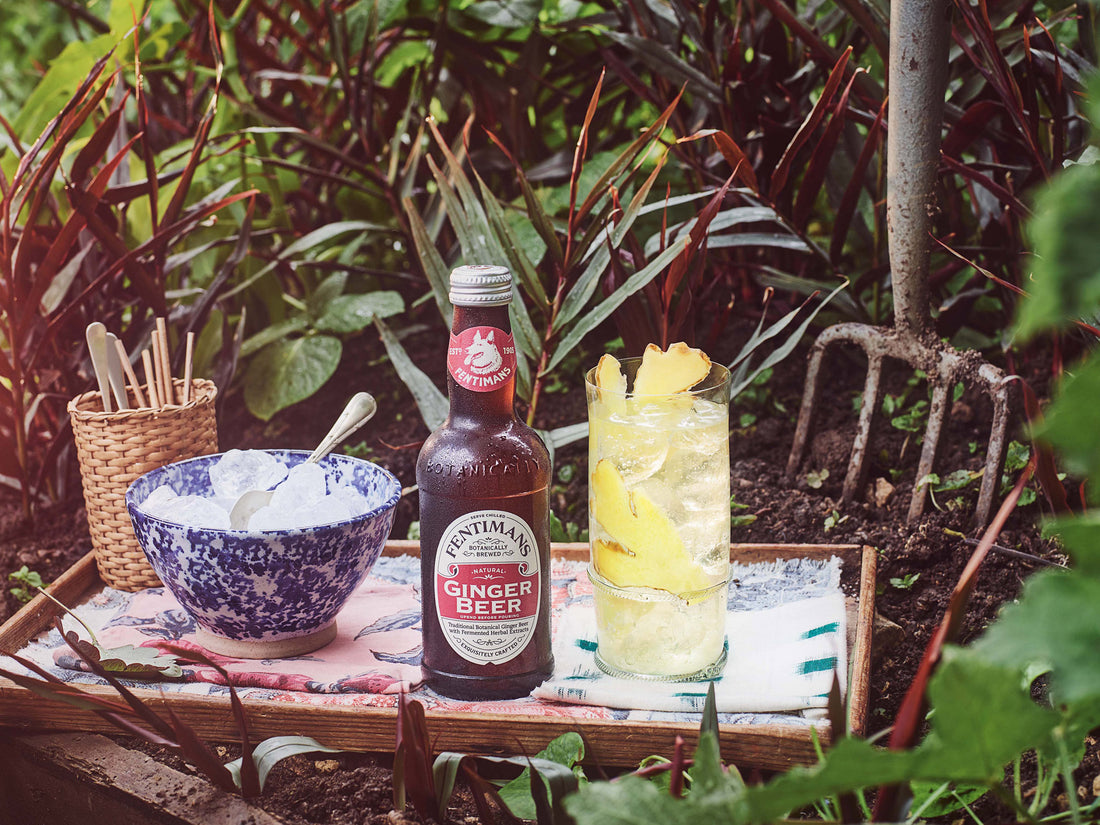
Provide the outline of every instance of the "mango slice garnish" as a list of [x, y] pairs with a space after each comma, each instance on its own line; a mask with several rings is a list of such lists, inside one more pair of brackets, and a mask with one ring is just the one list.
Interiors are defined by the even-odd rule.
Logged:
[[591, 476], [593, 515], [612, 538], [613, 542], [597, 539], [593, 543], [593, 557], [597, 571], [610, 582], [619, 586], [640, 586], [680, 593], [705, 589], [711, 582], [691, 557], [667, 515], [641, 491], [629, 491], [619, 471], [609, 460], [599, 460]]
[[689, 347], [683, 342], [677, 342], [670, 345], [667, 351], [662, 351], [656, 344], [649, 344], [644, 353], [634, 381], [633, 391], [635, 396], [658, 395], [667, 395], [685, 391], [695, 386], [709, 374], [711, 366], [711, 359], [701, 349]]

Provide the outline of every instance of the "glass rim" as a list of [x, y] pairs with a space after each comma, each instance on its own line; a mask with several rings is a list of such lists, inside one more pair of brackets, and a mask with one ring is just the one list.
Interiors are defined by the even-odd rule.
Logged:
[[728, 589], [729, 578], [701, 589], [679, 593], [654, 588], [626, 587], [614, 584], [600, 574], [591, 562], [586, 569], [590, 581], [594, 587], [614, 592], [618, 597], [635, 601], [661, 602], [682, 601], [696, 602], [708, 599], [723, 589]]
[[[631, 398], [661, 398], [710, 393], [730, 384], [732, 373], [725, 365], [712, 361], [707, 375], [698, 383], [687, 389], [673, 393], [637, 394], [633, 390], [621, 391], [598, 387], [595, 381], [595, 375], [598, 365], [591, 367], [584, 372], [585, 382], [587, 386], [614, 397]], [[617, 360], [621, 366], [633, 366], [641, 363], [643, 357], [633, 356]]]

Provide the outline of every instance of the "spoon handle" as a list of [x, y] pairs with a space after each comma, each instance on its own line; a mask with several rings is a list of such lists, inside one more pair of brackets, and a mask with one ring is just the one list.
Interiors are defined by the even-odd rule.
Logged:
[[377, 411], [377, 402], [369, 393], [359, 392], [352, 397], [333, 426], [307, 460], [310, 464], [318, 462], [344, 440], [374, 416]]

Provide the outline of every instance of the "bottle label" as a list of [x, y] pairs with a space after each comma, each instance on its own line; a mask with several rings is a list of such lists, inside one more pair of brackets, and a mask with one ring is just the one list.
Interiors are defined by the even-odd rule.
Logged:
[[476, 664], [504, 664], [519, 655], [533, 638], [539, 613], [541, 596], [539, 552], [533, 532], [527, 523], [512, 513], [492, 510], [468, 513], [454, 520], [442, 534], [436, 557], [434, 582], [439, 623], [450, 646], [463, 659]]
[[516, 354], [513, 336], [499, 328], [482, 326], [468, 328], [457, 334], [451, 334], [447, 361], [450, 374], [460, 386], [472, 391], [485, 392], [496, 390], [514, 376], [516, 368]]

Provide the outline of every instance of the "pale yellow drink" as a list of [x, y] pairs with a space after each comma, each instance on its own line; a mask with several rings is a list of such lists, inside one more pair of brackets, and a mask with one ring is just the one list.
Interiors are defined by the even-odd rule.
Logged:
[[603, 376], [603, 386], [597, 386], [595, 368], [586, 376], [589, 402], [590, 534], [598, 640], [598, 661], [606, 671], [655, 678], [700, 678], [713, 675], [712, 666], [723, 657], [730, 532], [729, 503], [728, 397], [729, 373], [724, 367], [707, 363], [705, 377], [689, 389], [674, 393], [636, 395], [632, 392], [640, 359], [628, 359], [621, 364], [625, 385]]

